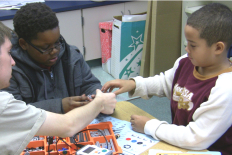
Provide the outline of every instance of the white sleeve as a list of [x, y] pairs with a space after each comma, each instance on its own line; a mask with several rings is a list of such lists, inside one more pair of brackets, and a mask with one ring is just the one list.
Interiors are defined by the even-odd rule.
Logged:
[[136, 88], [134, 92], [134, 94], [132, 94], [132, 90], [130, 93], [129, 91], [129, 96], [132, 97], [139, 96], [143, 98], [144, 99], [149, 99], [151, 96], [156, 95], [154, 96], [164, 97], [164, 96], [170, 99], [171, 99], [171, 92], [172, 84], [175, 72], [179, 65], [179, 61], [183, 58], [187, 57], [187, 54], [186, 54], [177, 59], [174, 65], [174, 67], [164, 72], [165, 73], [161, 72], [160, 75], [156, 75], [152, 77], [144, 78], [140, 76], [133, 78], [135, 80], [136, 84]]
[[221, 74], [218, 78], [215, 87], [212, 88], [211, 93], [207, 101], [202, 103], [200, 107], [194, 112], [193, 117], [193, 121], [186, 126], [178, 126], [173, 124], [169, 124], [166, 122], [162, 122], [154, 119], [147, 122], [144, 129], [146, 134], [152, 135], [155, 139], [159, 139], [167, 142], [173, 145], [181, 147], [186, 149], [199, 150], [208, 148], [211, 145], [225, 133], [232, 124], [232, 106], [231, 102], [232, 90], [232, 72], [228, 73]]
[[37, 132], [45, 120], [46, 118], [46, 112], [31, 105], [27, 106], [25, 102], [18, 100], [15, 99], [12, 94], [10, 94], [6, 92], [0, 92], [0, 104], [1, 102], [0, 111], [0, 149], [2, 154], [20, 154], [25, 148]]

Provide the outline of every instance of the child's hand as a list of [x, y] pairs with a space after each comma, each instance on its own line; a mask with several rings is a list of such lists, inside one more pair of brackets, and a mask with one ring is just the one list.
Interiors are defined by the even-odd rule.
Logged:
[[111, 91], [115, 88], [120, 88], [114, 92], [117, 95], [122, 93], [131, 91], [131, 90], [135, 89], [136, 85], [134, 80], [128, 80], [116, 79], [114, 80], [113, 80], [106, 82], [103, 86], [101, 90], [103, 91], [101, 92], [107, 92], [109, 88], [109, 92], [113, 92]]
[[96, 95], [94, 94], [90, 95], [87, 95], [88, 99], [90, 102], [94, 99]]
[[87, 96], [84, 94], [81, 96], [77, 96], [67, 97], [62, 99], [62, 105], [64, 113], [65, 113], [75, 108], [88, 104], [91, 101], [89, 101]]
[[150, 120], [151, 119], [145, 116], [133, 115], [131, 115], [131, 121], [130, 119], [131, 125], [133, 130], [137, 132], [144, 133], [144, 129], [146, 122]]

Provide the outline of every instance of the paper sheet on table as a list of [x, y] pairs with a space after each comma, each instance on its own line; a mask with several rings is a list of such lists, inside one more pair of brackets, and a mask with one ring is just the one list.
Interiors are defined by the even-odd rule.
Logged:
[[120, 134], [120, 136], [117, 140], [119, 146], [122, 148], [123, 152], [124, 155], [138, 155], [147, 150], [158, 142], [158, 141], [154, 139], [150, 136], [140, 133], [133, 131], [130, 122], [121, 120], [107, 115], [99, 114], [91, 123], [91, 124], [95, 124], [97, 123], [110, 121], [111, 122], [113, 126], [112, 128], [115, 134]]
[[184, 153], [192, 155], [193, 154], [198, 154], [213, 155], [221, 155], [221, 153], [219, 152], [214, 151], [200, 152], [188, 152], [174, 151], [168, 151], [156, 149], [150, 149], [149, 151], [149, 155], [156, 155], [158, 153]]

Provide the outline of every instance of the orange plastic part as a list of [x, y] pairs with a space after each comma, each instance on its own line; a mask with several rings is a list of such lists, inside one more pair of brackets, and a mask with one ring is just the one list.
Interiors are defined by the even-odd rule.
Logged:
[[[113, 126], [111, 122], [100, 122], [102, 123], [95, 124], [91, 124], [82, 130], [83, 132], [87, 137], [87, 139], [83, 138], [85, 142], [77, 142], [77, 144], [86, 145], [95, 145], [96, 143], [97, 142], [102, 143], [106, 143], [105, 139], [106, 137], [107, 141], [111, 141], [109, 140], [112, 139], [114, 146], [115, 152], [113, 152], [113, 155], [115, 155], [123, 152], [121, 148], [118, 144], [116, 138], [112, 129], [112, 125]], [[63, 151], [58, 151], [60, 155], [75, 155], [75, 153], [79, 148], [73, 143], [71, 143], [71, 139], [68, 137], [63, 139], [65, 142], [64, 142], [61, 140], [58, 141], [56, 146], [55, 142], [49, 146], [49, 150], [54, 150], [50, 152], [50, 155], [58, 155], [57, 150], [62, 150], [63, 148], [68, 149]], [[30, 154], [31, 155], [49, 155], [48, 150], [47, 136], [38, 136], [45, 139], [41, 140], [32, 141], [28, 144], [26, 148], [34, 148], [43, 147], [44, 149], [45, 150], [36, 151], [38, 150], [29, 152]], [[92, 138], [90, 132], [93, 131], [99, 131], [94, 129], [99, 129], [101, 130], [108, 129], [110, 135], [106, 135], [105, 138], [103, 136], [93, 137]], [[19, 155], [23, 155], [26, 153], [24, 152], [23, 152]], [[84, 131], [87, 129], [92, 129], [90, 130]], [[66, 141], [67, 144], [65, 144]], [[57, 138], [59, 137], [54, 137]]]

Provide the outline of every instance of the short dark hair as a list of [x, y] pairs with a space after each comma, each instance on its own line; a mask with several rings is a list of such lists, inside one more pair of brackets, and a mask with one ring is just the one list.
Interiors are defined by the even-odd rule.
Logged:
[[191, 14], [187, 21], [187, 25], [191, 26], [199, 31], [200, 35], [200, 39], [201, 38], [205, 39], [208, 45], [209, 46], [210, 46], [214, 43], [220, 41], [224, 42], [226, 46], [226, 50], [228, 50], [232, 43], [232, 11], [226, 6], [222, 4], [218, 3], [211, 3], [209, 4], [208, 4]]
[[43, 3], [39, 3], [35, 2], [37, 3], [29, 3], [24, 6], [21, 7], [16, 13], [13, 19], [13, 23], [15, 32], [16, 32], [19, 37], [24, 39], [30, 41], [33, 39], [37, 39], [37, 35], [39, 32], [43, 32], [47, 30], [50, 30], [57, 27], [59, 23], [58, 18], [57, 20], [56, 14], [52, 11], [50, 7]]
[[[1, 22], [0, 23], [0, 47], [5, 43], [5, 39], [6, 37], [10, 39], [9, 40], [11, 39], [11, 34], [12, 30], [6, 26]], [[0, 49], [0, 54], [1, 52], [1, 47]]]

